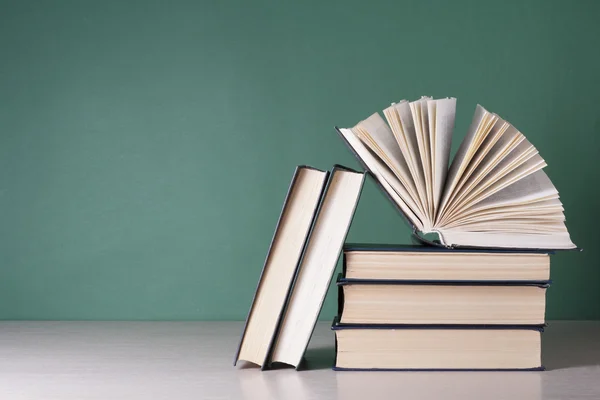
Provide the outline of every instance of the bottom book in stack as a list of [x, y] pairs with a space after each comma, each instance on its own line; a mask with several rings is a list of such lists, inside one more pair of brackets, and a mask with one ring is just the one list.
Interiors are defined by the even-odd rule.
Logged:
[[343, 274], [338, 278], [339, 296], [339, 313], [332, 326], [336, 336], [336, 361], [334, 370], [541, 370], [541, 336], [545, 323], [545, 293], [549, 283], [549, 253], [539, 251], [448, 250], [433, 247], [356, 245], [349, 244], [344, 247]]

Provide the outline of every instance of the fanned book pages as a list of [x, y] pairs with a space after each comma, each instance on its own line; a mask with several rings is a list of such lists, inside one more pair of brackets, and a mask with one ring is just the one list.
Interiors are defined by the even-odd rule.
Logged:
[[416, 231], [423, 234], [436, 233], [442, 245], [450, 247], [479, 247], [557, 249], [570, 249], [575, 248], [565, 224], [564, 210], [557, 190], [543, 170], [546, 164], [534, 146], [509, 122], [478, 105], [467, 133], [449, 166], [456, 107], [456, 98], [437, 99], [423, 97], [416, 101], [400, 101], [383, 110], [383, 118], [378, 112], [350, 128], [337, 129], [365, 169], [369, 171], [389, 198], [405, 216]]

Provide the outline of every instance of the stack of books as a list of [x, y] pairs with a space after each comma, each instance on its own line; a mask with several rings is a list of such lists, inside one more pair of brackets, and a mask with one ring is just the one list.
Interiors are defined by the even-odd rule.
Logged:
[[336, 337], [336, 370], [362, 369], [373, 370], [407, 369], [428, 370], [480, 369], [485, 370], [541, 370], [541, 335], [545, 321], [545, 292], [549, 284], [550, 258], [548, 253], [541, 251], [448, 250], [436, 247], [348, 244], [344, 247], [343, 270], [337, 281], [339, 290], [338, 313], [333, 325]]
[[266, 368], [275, 363], [300, 366], [342, 251], [363, 186], [365, 176], [369, 175], [410, 226], [416, 246], [377, 246], [345, 245], [343, 275], [338, 279], [340, 311], [333, 324], [337, 346], [336, 369], [541, 369], [540, 335], [544, 325], [545, 291], [549, 284], [549, 254], [558, 250], [576, 249], [565, 224], [564, 210], [557, 190], [543, 170], [546, 164], [534, 146], [513, 125], [478, 104], [471, 124], [451, 163], [449, 163], [457, 99], [424, 97], [412, 102], [403, 100], [383, 110], [385, 120], [377, 112], [351, 128], [336, 129], [364, 171], [356, 171], [336, 164], [330, 172], [306, 166], [297, 167], [285, 198], [233, 364], [243, 360]]

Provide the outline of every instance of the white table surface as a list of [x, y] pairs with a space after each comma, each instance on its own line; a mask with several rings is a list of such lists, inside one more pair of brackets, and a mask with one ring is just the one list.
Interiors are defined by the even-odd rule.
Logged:
[[600, 322], [550, 322], [543, 337], [543, 358], [547, 372], [335, 372], [330, 369], [333, 361], [333, 336], [328, 323], [319, 323], [307, 352], [308, 370], [298, 372], [292, 369], [282, 369], [262, 372], [250, 366], [233, 367], [232, 363], [242, 326], [241, 322], [0, 322], [0, 400], [40, 399], [145, 399], [193, 400], [211, 399], [426, 399], [600, 399]]

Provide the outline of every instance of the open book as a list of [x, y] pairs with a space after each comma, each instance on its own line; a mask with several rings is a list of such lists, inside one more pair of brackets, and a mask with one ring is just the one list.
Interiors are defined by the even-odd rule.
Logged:
[[390, 199], [411, 223], [415, 232], [438, 234], [440, 243], [447, 246], [558, 249], [575, 248], [564, 222], [565, 218], [558, 192], [543, 170], [546, 164], [534, 146], [513, 125], [478, 105], [467, 133], [449, 167], [449, 163], [456, 108], [456, 98], [438, 99], [423, 97], [419, 100], [410, 102], [405, 100], [393, 104], [383, 111], [385, 119], [379, 114], [375, 113], [352, 128], [337, 129], [365, 169], [369, 171]]

